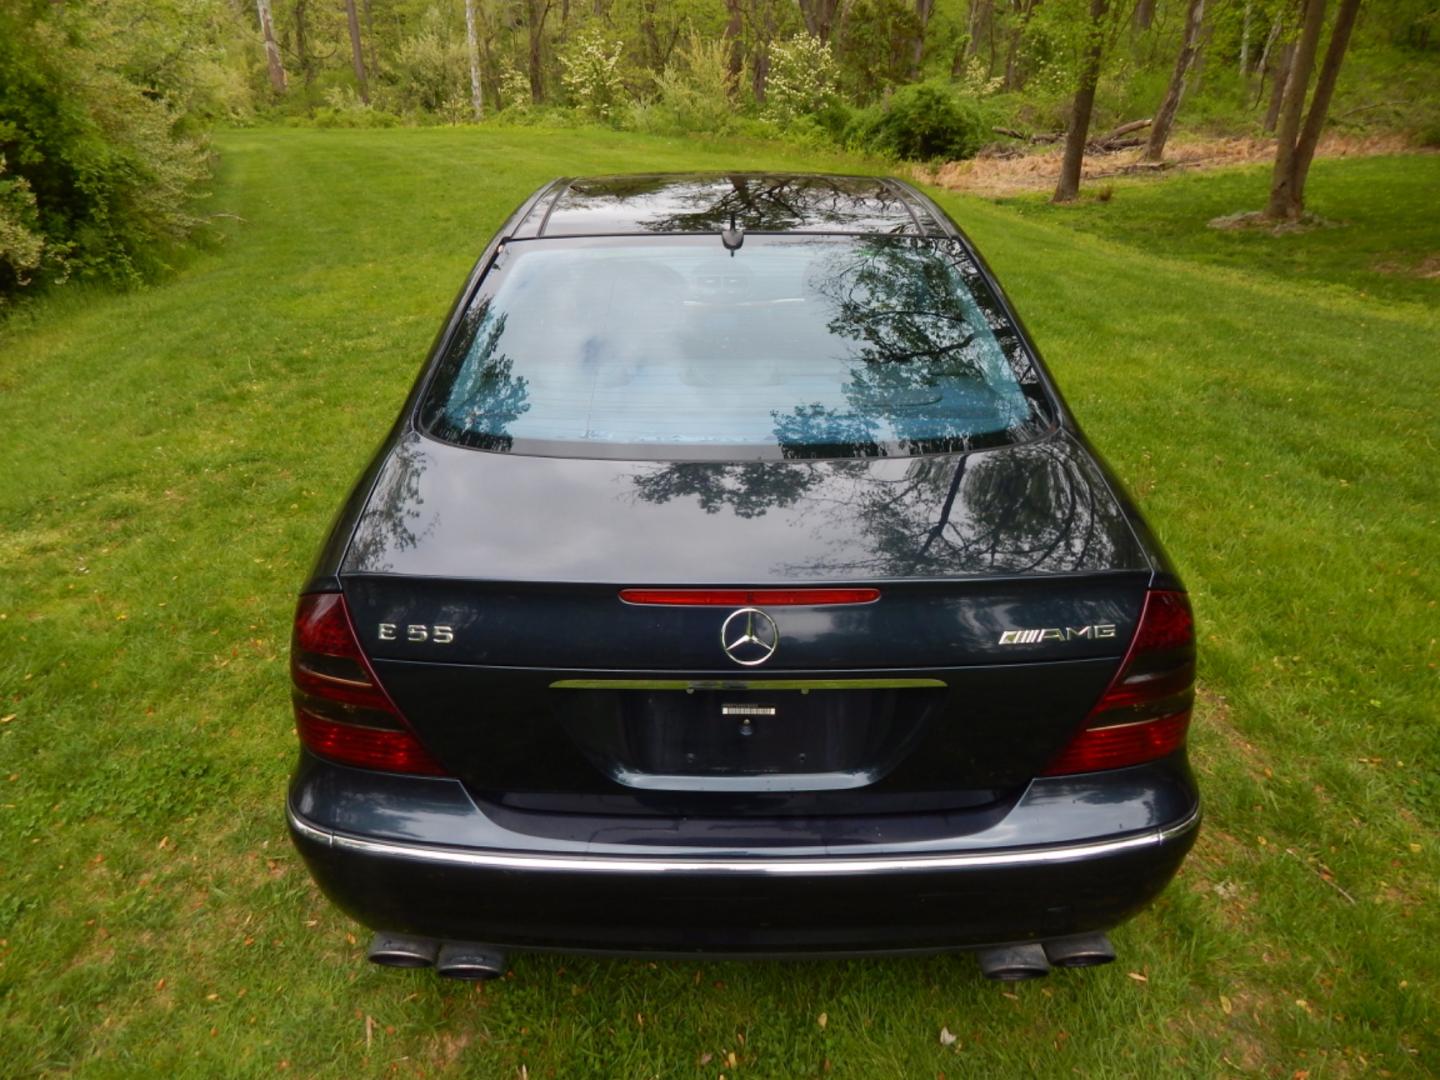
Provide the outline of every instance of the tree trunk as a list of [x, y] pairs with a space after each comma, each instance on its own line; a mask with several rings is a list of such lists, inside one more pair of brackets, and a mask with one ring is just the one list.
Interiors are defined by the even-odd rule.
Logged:
[[1186, 79], [1199, 48], [1204, 0], [1189, 0], [1187, 7], [1180, 48], [1168, 87], [1154, 118], [1142, 160], [1156, 162], [1163, 160], [1165, 146], [1185, 88]]
[[345, 0], [354, 71], [357, 82], [359, 95], [362, 101], [368, 105], [370, 100], [359, 18], [355, 0]]
[[479, 53], [476, 28], [475, 7], [475, 0], [465, 0], [464, 7], [469, 67], [471, 86], [471, 100], [474, 119], [478, 121], [483, 120], [484, 115]]
[[934, 8], [934, 0], [915, 0], [916, 30], [912, 46], [911, 67], [911, 78], [915, 80], [920, 79], [924, 57], [926, 31]]
[[1132, 16], [1132, 26], [1135, 31], [1147, 31], [1151, 26], [1154, 19], [1156, 4], [1155, 0], [1138, 0]]
[[1006, 54], [1004, 80], [1003, 86], [1006, 91], [1014, 91], [1020, 89], [1020, 82], [1017, 63], [1019, 45], [1023, 32], [1021, 26], [1015, 26], [1010, 31]]
[[842, 14], [840, 0], [796, 0], [807, 33], [823, 42], [830, 42]]
[[1189, 86], [1195, 94], [1201, 93], [1204, 79], [1207, 60], [1207, 54], [1204, 46], [1210, 36], [1211, 28], [1202, 25], [1199, 32], [1194, 59], [1191, 66]]
[[1035, 8], [1039, 5], [1040, 0], [1017, 0], [1013, 5], [1020, 17], [1010, 31], [1006, 54], [1004, 80], [1004, 87], [1008, 92], [1021, 89], [1025, 80], [1021, 72], [1019, 61], [1020, 46]]
[[1052, 201], [1058, 203], [1072, 201], [1078, 194], [1084, 154], [1103, 57], [1104, 41], [1102, 22], [1108, 10], [1108, 0], [1091, 0], [1087, 42], [1078, 85], [1071, 112], [1060, 176]]
[[377, 36], [374, 31], [373, 22], [371, 0], [363, 0], [362, 12], [368, 70], [374, 72], [379, 70], [376, 49]]
[[306, 14], [307, 6], [306, 0], [296, 0], [294, 7], [295, 37], [295, 47], [306, 89], [310, 87], [314, 79], [315, 65], [309, 50]]
[[287, 80], [280, 53], [274, 34], [270, 0], [257, 0], [258, 16], [266, 53], [270, 82], [276, 96], [282, 96], [287, 90]]
[[729, 46], [728, 56], [731, 91], [732, 95], [738, 91], [740, 76], [743, 69], [743, 43], [742, 39], [743, 17], [742, 0], [726, 0], [726, 6], [729, 17], [724, 31], [724, 40]]
[[996, 49], [996, 22], [993, 16], [993, 8], [987, 26], [987, 49], [986, 80], [993, 78], [995, 74], [997, 54]]
[[642, 0], [640, 7], [640, 28], [644, 43], [646, 68], [656, 71], [660, 70], [661, 60], [661, 48], [656, 27], [655, 12], [656, 0]]
[[1268, 34], [1255, 68], [1262, 73], [1262, 90], [1264, 74], [1270, 61], [1271, 51], [1283, 25], [1282, 18], [1276, 17]]
[[528, 74], [533, 105], [542, 104], [544, 97], [544, 90], [542, 64], [543, 54], [543, 28], [551, 6], [551, 0], [526, 0], [526, 17], [528, 37]]
[[1277, 146], [1270, 193], [1265, 215], [1273, 219], [1288, 219], [1295, 207], [1293, 186], [1296, 144], [1311, 73], [1324, 23], [1326, 0], [1306, 0], [1305, 14], [1300, 37], [1286, 86], [1277, 131]]
[[965, 50], [965, 61], [978, 57], [981, 37], [993, 21], [993, 0], [970, 0], [967, 24], [967, 38]]
[[1347, 49], [1361, 0], [1340, 0], [1335, 24], [1302, 130], [1294, 154], [1290, 217], [1297, 218], [1304, 212], [1304, 191], [1310, 165], [1323, 129], [1336, 82]]
[[1262, 126], [1262, 131], [1266, 134], [1274, 134], [1279, 117], [1289, 77], [1294, 65], [1296, 46], [1295, 42], [1288, 42], [1281, 49], [1272, 74], [1272, 86], [1270, 102]]
[[1238, 72], [1242, 80], [1249, 72], [1249, 59], [1252, 7], [1252, 0], [1245, 0], [1243, 12], [1241, 37], [1239, 51]]
[[752, 91], [757, 104], [764, 106], [770, 58], [769, 47], [775, 36], [775, 11], [773, 3], [768, 0], [753, 4], [752, 10], [760, 25], [754, 29], [756, 41], [752, 61]]

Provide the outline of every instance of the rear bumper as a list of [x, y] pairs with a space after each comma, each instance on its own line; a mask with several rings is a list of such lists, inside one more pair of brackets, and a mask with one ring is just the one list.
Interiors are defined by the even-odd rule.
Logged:
[[[1196, 837], [1201, 812], [1183, 760], [1114, 773], [1036, 782], [1005, 816], [981, 829], [951, 838], [810, 846], [791, 850], [663, 848], [598, 843], [537, 846], [533, 836], [514, 835], [510, 845], [495, 845], [497, 826], [471, 803], [486, 844], [456, 844], [454, 822], [420, 805], [393, 829], [374, 816], [375, 827], [360, 832], [329, 823], [306, 783], [337, 767], [301, 768], [287, 810], [293, 840], [325, 893], [356, 920], [375, 929], [527, 949], [675, 954], [706, 952], [769, 955], [955, 949], [1107, 929], [1136, 913], [1165, 887]], [[1096, 820], [1127, 824], [1141, 811], [1158, 819], [1145, 828], [1093, 834]], [[439, 781], [392, 780], [406, 784], [428, 784], [441, 801], [454, 795]], [[428, 819], [436, 843], [416, 838], [417, 823]], [[1102, 805], [1112, 802], [1102, 817], [1065, 808]], [[1093, 835], [1061, 836], [1067, 821]], [[1141, 800], [1148, 788], [1148, 805], [1121, 806], [1124, 797]]]

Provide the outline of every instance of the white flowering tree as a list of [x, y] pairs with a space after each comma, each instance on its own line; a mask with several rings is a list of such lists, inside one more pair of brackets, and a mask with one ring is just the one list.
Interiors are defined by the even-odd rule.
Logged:
[[620, 41], [608, 39], [597, 29], [591, 28], [578, 34], [560, 58], [563, 69], [562, 82], [567, 92], [581, 112], [595, 119], [609, 121], [624, 98], [624, 84], [620, 69], [623, 45]]
[[830, 45], [807, 33], [802, 33], [772, 45], [766, 90], [765, 111], [767, 116], [781, 122], [792, 121], [800, 116], [813, 114], [822, 109], [836, 88], [838, 70]]

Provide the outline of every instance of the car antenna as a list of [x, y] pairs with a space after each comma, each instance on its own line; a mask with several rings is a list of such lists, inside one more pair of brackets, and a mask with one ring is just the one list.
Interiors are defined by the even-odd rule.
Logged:
[[744, 241], [744, 230], [742, 225], [737, 227], [735, 215], [733, 212], [730, 217], [730, 226], [721, 230], [722, 243], [733, 259], [736, 251], [740, 249]]

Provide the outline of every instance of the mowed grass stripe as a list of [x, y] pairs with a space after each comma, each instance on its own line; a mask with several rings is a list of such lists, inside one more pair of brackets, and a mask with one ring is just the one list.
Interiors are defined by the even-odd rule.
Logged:
[[[211, 1075], [460, 1072], [481, 1076], [841, 1076], [1268, 1071], [1427, 1073], [1437, 1066], [1436, 672], [1436, 315], [1422, 305], [1371, 300], [1350, 289], [1208, 265], [1127, 242], [1121, 227], [1101, 237], [983, 202], [940, 195], [997, 268], [1091, 434], [1136, 493], [1188, 576], [1201, 622], [1203, 703], [1193, 738], [1207, 797], [1208, 822], [1195, 856], [1157, 908], [1118, 932], [1119, 965], [1011, 989], [986, 984], [955, 958], [777, 964], [665, 963], [523, 956], [506, 982], [480, 990], [363, 966], [364, 937], [316, 893], [284, 838], [279, 802], [293, 752], [284, 661], [293, 596], [338, 499], [392, 418], [445, 309], [487, 235], [527, 193], [554, 175], [648, 169], [797, 167], [866, 170], [866, 163], [760, 146], [645, 139], [610, 132], [428, 130], [371, 132], [246, 131], [224, 134], [215, 230], [226, 234], [165, 284], [126, 295], [63, 289], [0, 333], [0, 716], [0, 830], [0, 1071]], [[1318, 162], [1311, 187], [1317, 208], [1368, 180], [1348, 162]]]

